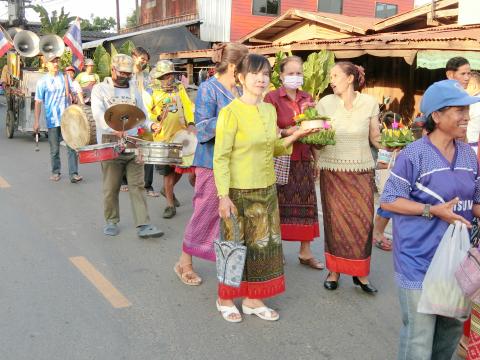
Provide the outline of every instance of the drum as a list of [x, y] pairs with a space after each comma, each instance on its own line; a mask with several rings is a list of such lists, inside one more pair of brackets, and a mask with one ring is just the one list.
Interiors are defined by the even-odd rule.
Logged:
[[104, 143], [106, 144], [91, 145], [82, 147], [77, 149], [79, 163], [86, 163], [99, 162], [107, 160], [112, 160], [118, 157], [123, 150], [120, 144], [116, 143]]
[[137, 156], [137, 161], [147, 164], [166, 165], [177, 165], [182, 164], [182, 145], [175, 143], [151, 142], [137, 142], [137, 148], [136, 152]]
[[76, 150], [84, 146], [97, 144], [96, 135], [96, 124], [90, 107], [86, 105], [72, 105], [67, 107], [61, 117], [61, 129], [63, 138], [68, 146]]

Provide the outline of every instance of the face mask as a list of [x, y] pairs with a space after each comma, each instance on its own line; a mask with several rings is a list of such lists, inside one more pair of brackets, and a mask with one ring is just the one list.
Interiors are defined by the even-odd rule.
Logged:
[[295, 76], [285, 76], [283, 81], [283, 85], [288, 89], [296, 89], [302, 86], [303, 84], [303, 76], [299, 76], [293, 75]]
[[149, 64], [144, 63], [146, 64], [141, 64], [140, 67], [142, 71], [146, 70], [148, 65]]
[[118, 86], [123, 87], [124, 87], [128, 86], [130, 79], [130, 77], [117, 76], [115, 80], [115, 82]]

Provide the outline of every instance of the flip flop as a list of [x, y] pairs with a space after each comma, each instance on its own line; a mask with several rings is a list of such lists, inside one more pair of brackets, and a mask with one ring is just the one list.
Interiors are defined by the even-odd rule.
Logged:
[[388, 239], [385, 237], [381, 238], [383, 239], [378, 239], [374, 238], [373, 240], [376, 247], [382, 250], [387, 251], [392, 251], [392, 241]]
[[160, 193], [156, 192], [153, 190], [147, 190], [146, 193], [147, 196], [154, 197], [159, 197], [160, 195]]
[[[235, 306], [227, 307], [229, 306], [223, 306], [219, 304], [217, 299], [216, 304], [217, 310], [221, 313], [222, 317], [228, 322], [234, 323], [238, 323], [242, 321], [241, 315], [237, 307]], [[237, 314], [240, 315], [240, 318], [233, 319], [228, 317], [233, 314]]]
[[163, 235], [163, 231], [162, 231], [158, 229], [153, 225], [142, 225], [137, 228], [137, 235], [142, 238], [151, 238], [160, 237]]
[[173, 269], [176, 274], [180, 280], [180, 281], [186, 285], [193, 286], [198, 286], [202, 283], [202, 279], [193, 270], [189, 270], [183, 271], [183, 267], [193, 264], [186, 264], [182, 266], [177, 262], [174, 267]]
[[83, 177], [77, 174], [74, 174], [71, 178], [71, 180], [70, 178], [71, 183], [77, 183], [83, 180]]
[[53, 174], [50, 176], [50, 180], [57, 182], [61, 179], [61, 175], [59, 174]]
[[251, 308], [247, 306], [242, 304], [242, 310], [244, 314], [251, 315], [255, 315], [262, 319], [262, 320], [271, 321], [277, 321], [280, 317], [278, 313], [274, 317], [273, 314], [274, 310], [265, 306], [255, 308]]
[[308, 266], [311, 268], [318, 270], [323, 270], [325, 267], [325, 265], [317, 259], [313, 257], [308, 259], [303, 259], [299, 257], [299, 260], [300, 264]]

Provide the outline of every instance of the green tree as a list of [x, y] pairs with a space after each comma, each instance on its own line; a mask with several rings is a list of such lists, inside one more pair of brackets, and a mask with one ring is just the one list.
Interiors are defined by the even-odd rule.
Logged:
[[116, 21], [113, 17], [103, 18], [96, 16], [93, 15], [95, 14], [91, 14], [89, 19], [82, 19], [81, 22], [81, 28], [82, 30], [91, 31], [102, 31], [109, 30], [113, 29], [116, 25]]
[[40, 34], [55, 34], [61, 36], [63, 36], [72, 21], [76, 20], [76, 17], [72, 16], [64, 11], [64, 7], [62, 7], [59, 14], [55, 9], [50, 16], [47, 11], [43, 6], [39, 5], [34, 5], [33, 10], [39, 14], [41, 25]]
[[134, 27], [139, 25], [138, 20], [137, 22], [138, 16], [138, 12], [135, 8], [130, 16], [127, 16], [127, 22], [126, 27], [129, 28]]

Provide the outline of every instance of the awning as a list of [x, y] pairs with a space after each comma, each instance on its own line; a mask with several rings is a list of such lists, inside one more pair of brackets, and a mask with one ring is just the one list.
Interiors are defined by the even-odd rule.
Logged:
[[378, 57], [400, 57], [404, 58], [405, 62], [410, 65], [412, 65], [414, 61], [417, 50], [336, 50], [332, 52], [334, 52], [335, 58], [340, 59], [349, 59], [357, 57], [364, 55], [370, 55]]
[[202, 41], [191, 33], [185, 26], [178, 26], [174, 27], [164, 27], [146, 30], [125, 34], [119, 35], [89, 43], [83, 44], [83, 49], [93, 48], [101, 44], [109, 51], [109, 45], [113, 43], [117, 49], [127, 41], [132, 41], [136, 47], [143, 47], [148, 51], [152, 60], [155, 61], [159, 58], [159, 54], [165, 52], [190, 51], [194, 50], [207, 49], [211, 47], [209, 42]]
[[430, 69], [439, 69], [444, 68], [449, 59], [460, 56], [466, 58], [469, 62], [472, 69], [480, 70], [480, 53], [473, 51], [454, 51], [432, 50], [420, 50], [417, 54], [417, 68], [420, 67]]

